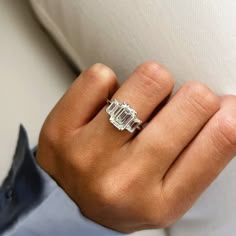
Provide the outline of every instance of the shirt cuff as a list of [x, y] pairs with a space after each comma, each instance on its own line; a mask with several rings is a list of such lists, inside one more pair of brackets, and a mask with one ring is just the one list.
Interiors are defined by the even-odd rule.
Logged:
[[73, 236], [83, 235], [96, 236], [118, 236], [125, 235], [102, 226], [90, 220], [83, 216], [78, 207], [56, 183], [49, 175], [36, 164], [33, 151], [29, 149], [27, 134], [22, 125], [19, 134], [18, 142], [11, 169], [6, 179], [0, 189], [0, 234], [6, 236], [25, 236], [38, 235], [49, 236], [53, 235], [62, 236], [68, 235]]

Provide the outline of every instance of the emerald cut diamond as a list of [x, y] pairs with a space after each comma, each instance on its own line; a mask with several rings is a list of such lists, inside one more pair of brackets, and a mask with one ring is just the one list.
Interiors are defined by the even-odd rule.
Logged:
[[120, 104], [117, 100], [113, 100], [115, 101], [110, 102], [109, 106], [107, 107], [106, 111], [110, 116], [110, 122], [119, 130], [123, 130], [127, 129], [128, 131], [132, 133], [133, 132], [139, 127], [142, 122], [136, 117], [137, 113], [137, 112], [126, 103], [125, 102], [121, 103]]

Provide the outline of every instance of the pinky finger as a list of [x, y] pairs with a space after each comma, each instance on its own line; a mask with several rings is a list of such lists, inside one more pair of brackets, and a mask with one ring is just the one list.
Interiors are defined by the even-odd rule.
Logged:
[[[232, 159], [236, 153], [236, 96], [226, 96], [222, 98], [221, 108], [213, 117], [177, 160], [167, 173], [163, 181], [163, 191], [168, 201], [172, 205], [179, 206], [179, 214], [183, 214], [194, 202], [200, 195], [213, 181], [221, 172], [224, 168]], [[181, 204], [182, 201], [185, 204]]]

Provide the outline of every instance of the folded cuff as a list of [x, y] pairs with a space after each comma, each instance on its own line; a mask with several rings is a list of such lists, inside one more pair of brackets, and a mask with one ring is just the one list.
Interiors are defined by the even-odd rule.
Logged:
[[83, 235], [96, 236], [117, 236], [122, 234], [106, 228], [88, 219], [82, 215], [78, 207], [65, 193], [56, 183], [53, 179], [49, 176], [36, 164], [33, 152], [29, 147], [27, 135], [26, 131], [23, 126], [20, 126], [19, 136], [16, 149], [11, 168], [7, 177], [0, 188], [0, 234], [6, 236], [27, 236], [36, 235], [49, 236], [53, 235], [62, 236], [68, 235], [73, 236]]

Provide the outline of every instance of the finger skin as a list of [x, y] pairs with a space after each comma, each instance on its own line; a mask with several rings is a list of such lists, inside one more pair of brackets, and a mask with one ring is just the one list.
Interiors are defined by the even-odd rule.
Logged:
[[[77, 78], [69, 89], [55, 106], [48, 116], [44, 124], [40, 133], [39, 143], [39, 147], [36, 158], [38, 163], [52, 174], [57, 168], [53, 159], [44, 157], [41, 153], [47, 152], [47, 157], [53, 152], [61, 147], [66, 146], [69, 150], [70, 143], [68, 137], [71, 136], [83, 126], [89, 122], [106, 103], [106, 99], [112, 96], [119, 86], [114, 72], [108, 67], [99, 63], [92, 66], [86, 70]], [[46, 139], [48, 144], [48, 145], [44, 145]], [[50, 148], [46, 147], [49, 145]]]
[[81, 73], [79, 77], [77, 78], [69, 89], [60, 100], [50, 114], [52, 113], [54, 114], [49, 117], [53, 117], [52, 124], [55, 120], [60, 121], [59, 129], [71, 129], [69, 130], [77, 129], [90, 121], [105, 104], [108, 97], [111, 97], [118, 87], [118, 84], [115, 73], [108, 67], [100, 63], [97, 63]]
[[[99, 224], [117, 231], [129, 233], [138, 230], [149, 228], [161, 228], [169, 226], [187, 210], [198, 196], [228, 162], [232, 158], [235, 148], [235, 108], [235, 99], [223, 99], [221, 109], [208, 123], [185, 150], [169, 169], [166, 175], [157, 181], [159, 174], [157, 167], [163, 165], [155, 159], [161, 157], [169, 159], [168, 148], [164, 154], [160, 150], [153, 152], [155, 148], [148, 150], [144, 140], [133, 148], [132, 144], [137, 140], [141, 140], [139, 135], [130, 137], [131, 142], [127, 142], [124, 137], [127, 132], [120, 132], [109, 123], [104, 105], [106, 98], [113, 94], [116, 86], [112, 83], [108, 83], [110, 76], [104, 83], [104, 76], [100, 76], [93, 67], [92, 73], [90, 69], [74, 83], [73, 87], [63, 98], [49, 116], [41, 132], [36, 159], [41, 167], [46, 171], [78, 206], [82, 214], [89, 219]], [[135, 102], [141, 106], [139, 117], [145, 120], [144, 113], [148, 118], [148, 112], [152, 107], [150, 101], [156, 103], [167, 91], [165, 86], [158, 91], [159, 86], [156, 80], [160, 81], [160, 71], [158, 77], [146, 78], [146, 63], [140, 72], [140, 67], [136, 70], [136, 76], [124, 91], [133, 87], [134, 91], [138, 89], [143, 92], [141, 98], [139, 93]], [[205, 106], [201, 107], [202, 103], [195, 97], [194, 109], [198, 112], [200, 107], [201, 112], [194, 114], [199, 118], [204, 115]], [[176, 136], [177, 140], [186, 141], [181, 137], [186, 135], [179, 129]], [[100, 115], [93, 116], [99, 106], [104, 107]], [[168, 139], [164, 142], [169, 145], [169, 149], [176, 148]], [[156, 70], [152, 74], [148, 65], [148, 75], [156, 75]], [[152, 135], [146, 138], [153, 141], [156, 137]], [[162, 69], [165, 75], [161, 80], [166, 80], [166, 71]], [[128, 92], [127, 97], [132, 98], [132, 92]], [[190, 119], [187, 123], [197, 126]], [[136, 80], [141, 80], [142, 84], [137, 85]], [[119, 139], [123, 141], [122, 145], [118, 146]], [[135, 103], [130, 105], [139, 110]], [[148, 160], [148, 165], [144, 165], [144, 160]], [[169, 124], [172, 125], [173, 121], [168, 119]], [[147, 126], [140, 134], [147, 131]], [[158, 135], [157, 139], [164, 139]], [[182, 115], [186, 112], [183, 108]], [[137, 75], [141, 72], [141, 78]], [[173, 110], [178, 114], [179, 110]], [[88, 79], [90, 83], [84, 82]], [[194, 150], [189, 152], [188, 148]], [[164, 110], [163, 107], [159, 114]]]
[[[136, 138], [138, 140], [134, 141], [134, 146], [138, 146], [145, 150], [146, 153], [150, 153], [151, 160], [147, 159], [143, 161], [151, 162], [153, 168], [158, 168], [161, 179], [171, 165], [183, 150], [191, 141], [206, 123], [220, 108], [220, 102], [219, 97], [214, 94], [211, 90], [204, 85], [197, 82], [189, 82], [182, 87], [169, 102], [162, 109]], [[152, 157], [156, 155], [156, 159]]]
[[[137, 68], [129, 78], [114, 95], [111, 100], [116, 99], [120, 102], [124, 101], [127, 103], [138, 112], [138, 118], [145, 122], [156, 108], [165, 98], [172, 90], [174, 83], [173, 79], [169, 72], [164, 68], [160, 65], [154, 62], [147, 62], [137, 67]], [[109, 121], [109, 116], [105, 113], [106, 106], [98, 115], [96, 118], [95, 123], [99, 125], [104, 132], [104, 136], [108, 136], [109, 140], [112, 135], [113, 139], [119, 140], [118, 143], [122, 144], [128, 141], [132, 135], [127, 131], [120, 131], [115, 128]]]
[[191, 144], [178, 159], [168, 172], [163, 181], [163, 191], [165, 194], [166, 200], [173, 206], [178, 206], [179, 214], [183, 214], [183, 212], [190, 207], [199, 196], [220, 173], [236, 154], [236, 96], [227, 96], [222, 99], [221, 104], [221, 108], [212, 118]]

